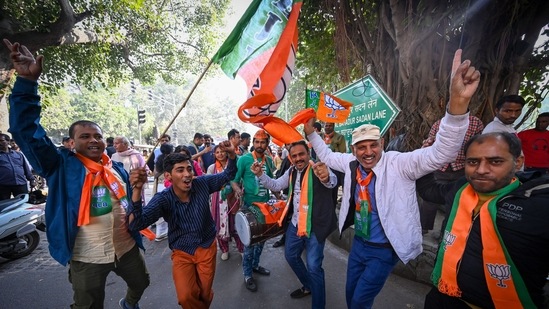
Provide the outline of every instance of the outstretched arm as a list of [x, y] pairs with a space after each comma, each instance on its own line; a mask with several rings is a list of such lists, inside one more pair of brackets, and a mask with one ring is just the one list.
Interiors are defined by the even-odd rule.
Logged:
[[313, 124], [317, 120], [314, 118], [310, 118], [304, 125], [304, 131], [307, 135], [307, 137], [316, 153], [319, 160], [325, 163], [330, 168], [340, 172], [345, 172], [346, 167], [349, 162], [355, 159], [354, 155], [349, 153], [336, 153], [331, 150], [314, 130]]
[[18, 75], [9, 100], [10, 104], [10, 112], [9, 117], [10, 127], [9, 131], [37, 173], [43, 176], [48, 177], [54, 169], [55, 170], [59, 163], [59, 154], [57, 148], [46, 135], [45, 131], [39, 122], [41, 110], [40, 101], [37, 91], [37, 81], [42, 71], [43, 57], [39, 56], [35, 58], [27, 48], [17, 43], [12, 43], [8, 40], [4, 38], [4, 43], [10, 51], [10, 58]]
[[458, 49], [455, 53], [452, 66], [452, 71], [450, 87], [450, 99], [448, 107], [448, 112], [453, 115], [461, 115], [467, 113], [471, 98], [477, 89], [480, 81], [480, 72], [473, 67], [470, 60], [461, 61], [462, 50]]
[[462, 144], [469, 124], [468, 109], [471, 99], [479, 84], [480, 78], [480, 72], [473, 67], [470, 60], [461, 61], [462, 50], [457, 50], [453, 59], [450, 86], [450, 98], [447, 108], [447, 112], [440, 122], [439, 128], [435, 139], [428, 139], [424, 141], [424, 146], [431, 146], [408, 153], [402, 154], [399, 158], [400, 167], [399, 171], [409, 179], [417, 179], [440, 168], [446, 164], [454, 161], [459, 153]]

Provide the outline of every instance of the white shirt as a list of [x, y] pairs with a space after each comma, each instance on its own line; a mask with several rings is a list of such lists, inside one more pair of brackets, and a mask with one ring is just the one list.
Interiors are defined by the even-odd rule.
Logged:
[[505, 124], [498, 119], [500, 118], [495, 117], [493, 121], [486, 125], [486, 126], [482, 132], [483, 134], [487, 133], [498, 132], [506, 132], [514, 134], [516, 134], [516, 130], [514, 128], [513, 124], [509, 124], [509, 125]]
[[[416, 194], [415, 180], [440, 168], [446, 164], [454, 161], [459, 152], [469, 124], [469, 114], [459, 115], [451, 115], [447, 113], [440, 123], [440, 128], [434, 143], [431, 147], [423, 148], [410, 152], [402, 153], [393, 151], [383, 152], [381, 158], [373, 169], [376, 176], [375, 192], [376, 204], [381, 224], [389, 241], [402, 262], [406, 263], [415, 258], [422, 252], [422, 238]], [[348, 212], [353, 210], [349, 204], [351, 189], [351, 176], [350, 163], [356, 160], [355, 155], [348, 153], [336, 153], [331, 151], [318, 134], [313, 132], [308, 137], [319, 159], [333, 169], [345, 173], [342, 201], [339, 216], [339, 230], [342, 231]]]
[[[295, 167], [291, 167], [282, 176], [277, 179], [273, 179], [268, 176], [264, 172], [259, 178], [260, 182], [262, 183], [264, 187], [274, 192], [277, 192], [285, 189], [289, 187], [290, 173]], [[297, 170], [296, 179], [293, 191], [293, 201], [292, 205], [294, 210], [291, 221], [294, 226], [297, 226], [299, 210], [300, 206], [299, 204], [301, 191], [301, 175], [302, 171]], [[337, 184], [337, 178], [335, 174], [329, 169], [329, 179], [327, 183], [321, 183], [326, 187], [330, 189], [334, 188]]]

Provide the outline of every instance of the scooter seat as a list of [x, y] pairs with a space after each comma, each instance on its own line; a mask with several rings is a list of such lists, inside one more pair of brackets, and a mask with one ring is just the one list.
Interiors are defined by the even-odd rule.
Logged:
[[0, 201], [0, 213], [8, 212], [9, 211], [18, 207], [27, 202], [29, 197], [28, 194], [21, 194], [11, 199]]

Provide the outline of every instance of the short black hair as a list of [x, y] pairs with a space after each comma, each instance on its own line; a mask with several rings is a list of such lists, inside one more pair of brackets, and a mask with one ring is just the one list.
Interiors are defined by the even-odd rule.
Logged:
[[495, 106], [496, 109], [499, 109], [507, 102], [517, 103], [523, 106], [526, 104], [525, 99], [518, 95], [508, 95], [506, 96], [502, 96], [497, 102]]
[[71, 124], [71, 125], [69, 128], [69, 136], [74, 139], [75, 129], [76, 126], [84, 126], [82, 127], [96, 126], [102, 131], [101, 127], [96, 123], [92, 121], [86, 120], [80, 120]]
[[538, 118], [545, 117], [549, 117], [549, 112], [546, 112], [539, 114], [537, 118], [540, 119]]
[[64, 136], [62, 139], [62, 141], [63, 143], [69, 141], [71, 138], [68, 136]]
[[165, 157], [163, 164], [163, 167], [165, 172], [171, 173], [175, 164], [180, 163], [188, 160], [192, 167], [191, 157], [185, 154], [179, 153], [173, 153]]
[[234, 136], [235, 136], [235, 135], [240, 133], [239, 131], [235, 129], [231, 129], [227, 134], [227, 136], [229, 140]]
[[309, 152], [310, 154], [310, 150], [306, 141], [305, 140], [301, 140], [299, 141], [298, 141], [291, 143], [289, 148], [288, 151], [289, 152], [291, 152], [291, 149], [294, 147], [299, 145], [304, 146], [308, 154]]
[[464, 146], [464, 153], [467, 155], [468, 148], [474, 143], [481, 144], [489, 138], [493, 137], [502, 139], [508, 144], [509, 151], [515, 160], [520, 156], [522, 152], [521, 143], [518, 137], [514, 134], [506, 132], [490, 132], [492, 133], [487, 133], [473, 136]]
[[198, 138], [199, 139], [205, 138], [204, 137], [204, 135], [198, 132], [194, 134], [193, 140]]
[[251, 137], [252, 136], [248, 133], [244, 132], [242, 132], [240, 136], [242, 140], [243, 139], [246, 139]]
[[108, 145], [112, 145], [114, 141], [114, 138], [112, 137], [108, 137], [106, 140], [106, 141]]
[[162, 134], [159, 139], [166, 138], [169, 140], [167, 141], [171, 141], [171, 136], [167, 134]]
[[2, 133], [0, 133], [1, 138], [2, 137], [4, 137], [5, 140], [9, 142], [11, 138], [10, 137], [9, 135]]
[[190, 157], [191, 155], [188, 147], [184, 145], [179, 145], [175, 148], [174, 153], [181, 153], [183, 151]]
[[210, 134], [203, 134], [204, 139], [211, 139], [212, 138]]
[[322, 126], [319, 122], [315, 122], [313, 125], [314, 128], [320, 131], [321, 129], [322, 131]]

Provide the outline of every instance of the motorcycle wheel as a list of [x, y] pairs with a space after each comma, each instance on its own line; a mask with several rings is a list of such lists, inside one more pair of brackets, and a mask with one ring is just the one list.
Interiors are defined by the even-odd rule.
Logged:
[[27, 243], [27, 247], [24, 249], [17, 252], [11, 252], [5, 253], [0, 255], [1, 257], [12, 260], [18, 259], [26, 256], [30, 254], [36, 249], [38, 245], [40, 240], [40, 236], [38, 232], [36, 231], [35, 231], [25, 235], [22, 237]]

